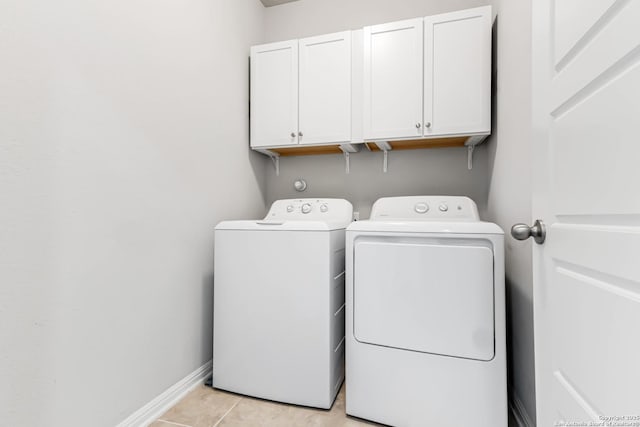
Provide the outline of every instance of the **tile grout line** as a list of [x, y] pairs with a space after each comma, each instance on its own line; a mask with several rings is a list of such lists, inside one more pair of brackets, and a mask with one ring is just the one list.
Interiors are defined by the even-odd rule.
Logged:
[[177, 423], [172, 421], [161, 419], [155, 420], [158, 421], [169, 424], [181, 427], [192, 427], [190, 426], [185, 424]]
[[238, 405], [243, 398], [241, 398], [243, 397], [239, 398], [237, 402], [227, 411], [225, 413], [213, 426], [213, 427], [217, 427], [230, 412]]

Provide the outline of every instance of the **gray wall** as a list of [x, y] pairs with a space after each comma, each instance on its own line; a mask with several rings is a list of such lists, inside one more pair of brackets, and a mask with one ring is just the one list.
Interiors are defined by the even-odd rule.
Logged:
[[[515, 222], [525, 222], [531, 224], [532, 215], [531, 206], [532, 190], [531, 175], [531, 0], [497, 0], [494, 6], [497, 13], [495, 28], [495, 66], [497, 70], [495, 81], [497, 92], [494, 102], [494, 116], [496, 124], [492, 137], [487, 145], [488, 149], [490, 179], [487, 218], [497, 223], [507, 232]], [[506, 270], [508, 331], [510, 368], [509, 376], [513, 395], [522, 402], [530, 418], [535, 421], [534, 345], [533, 332], [531, 239], [525, 242], [517, 241], [506, 235]]]
[[490, 4], [490, 0], [301, 0], [265, 9], [265, 42], [277, 41], [323, 34], [332, 32], [357, 29], [370, 25], [398, 20], [430, 15]]
[[213, 227], [221, 219], [258, 217], [264, 213], [264, 157], [248, 151], [248, 47], [262, 40], [263, 7], [258, 0], [193, 0], [176, 2], [67, 0], [60, 2], [0, 1], [0, 266], [0, 426], [113, 426], [212, 358], [212, 255]]
[[[458, 148], [400, 151], [389, 153], [389, 173], [382, 173], [382, 154], [365, 152], [351, 155], [351, 174], [345, 175], [344, 162], [341, 155], [306, 156], [281, 158], [281, 176], [276, 176], [274, 168], [267, 168], [267, 202], [282, 198], [311, 197], [344, 197], [352, 202], [363, 218], [368, 217], [371, 205], [377, 198], [384, 196], [432, 194], [466, 195], [475, 200], [482, 214], [486, 208], [488, 176], [486, 148], [483, 144], [476, 151], [473, 171], [467, 171], [465, 148]], [[440, 0], [436, 1], [414, 0], [300, 0], [295, 2], [265, 9], [265, 42], [278, 41], [351, 29], [358, 29], [368, 25], [474, 7], [489, 4], [488, 0]], [[303, 193], [293, 191], [293, 180], [301, 176], [309, 183], [309, 189]]]
[[[342, 155], [330, 155], [287, 157], [280, 159], [280, 176], [276, 176], [273, 168], [269, 167], [267, 174], [267, 197], [269, 201], [285, 198], [314, 197], [336, 197], [345, 198], [354, 204], [354, 211], [359, 211], [361, 220], [368, 218], [372, 203], [380, 197], [432, 194], [455, 195], [467, 195], [478, 203], [480, 212], [485, 211], [487, 192], [487, 161], [485, 148], [477, 149], [474, 158], [474, 167], [472, 171], [467, 170], [467, 150], [462, 148], [442, 148], [440, 149], [396, 151], [389, 153], [388, 172], [383, 174], [383, 155], [379, 152], [362, 152], [350, 155], [350, 174], [345, 174], [345, 162]], [[293, 182], [298, 178], [302, 178], [308, 183], [308, 189], [301, 194], [293, 189]]]

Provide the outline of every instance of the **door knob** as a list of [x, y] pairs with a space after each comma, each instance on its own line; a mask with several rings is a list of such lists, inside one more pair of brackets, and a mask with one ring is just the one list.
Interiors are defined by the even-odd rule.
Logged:
[[291, 132], [290, 136], [293, 138], [295, 138], [296, 134], [293, 132]]
[[529, 237], [533, 237], [536, 243], [540, 244], [544, 243], [546, 235], [546, 230], [544, 224], [541, 220], [536, 220], [533, 226], [530, 227], [526, 224], [519, 223], [514, 225], [511, 229], [511, 234], [515, 239], [520, 240], [525, 240], [529, 238]]

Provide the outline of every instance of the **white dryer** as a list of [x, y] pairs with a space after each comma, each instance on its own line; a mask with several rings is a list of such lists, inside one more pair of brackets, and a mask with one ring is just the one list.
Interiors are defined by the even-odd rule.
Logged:
[[346, 412], [351, 415], [395, 426], [482, 427], [507, 427], [504, 267], [503, 231], [495, 224], [480, 221], [475, 203], [467, 197], [422, 196], [379, 199], [373, 206], [370, 220], [355, 222], [348, 226], [346, 240], [346, 344]]
[[298, 199], [274, 201], [264, 221], [226, 221], [217, 225], [215, 235], [213, 368], [213, 387], [270, 400], [322, 408], [330, 408], [344, 379], [344, 303], [345, 229], [352, 219], [352, 206], [348, 201], [339, 199]]

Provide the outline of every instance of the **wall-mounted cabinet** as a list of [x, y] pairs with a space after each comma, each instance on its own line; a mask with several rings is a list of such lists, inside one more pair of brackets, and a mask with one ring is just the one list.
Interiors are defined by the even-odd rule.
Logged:
[[428, 17], [424, 20], [424, 123], [424, 136], [490, 134], [491, 127], [491, 6], [478, 8]]
[[348, 143], [351, 139], [351, 32], [342, 32], [334, 34], [308, 38], [299, 40], [299, 50], [300, 54], [299, 63], [299, 144], [336, 143]]
[[351, 31], [278, 43], [256, 46], [251, 49], [251, 144], [252, 148], [283, 147], [317, 144], [339, 144], [351, 142]]
[[422, 60], [423, 52], [423, 18], [366, 27], [364, 31], [364, 105], [364, 138], [368, 140], [397, 138], [414, 138], [422, 136], [423, 70]]
[[277, 155], [353, 151], [351, 144], [371, 142], [380, 149], [475, 145], [490, 133], [491, 117], [491, 6], [366, 27], [362, 30], [344, 32], [278, 43], [256, 46], [251, 49], [251, 147], [266, 153]]
[[298, 45], [297, 41], [287, 41], [268, 45], [254, 46], [251, 50], [251, 115], [250, 119], [251, 147], [283, 146], [296, 145], [298, 141]]
[[366, 140], [393, 140], [490, 133], [491, 13], [490, 6], [473, 9], [416, 19], [366, 27], [364, 33], [364, 136]]

